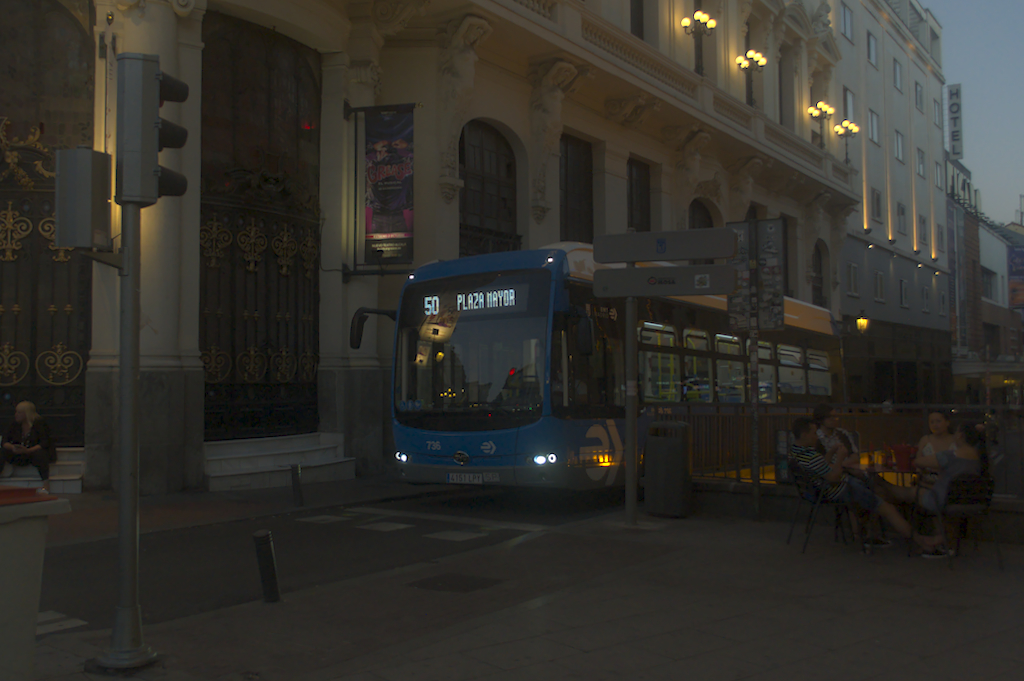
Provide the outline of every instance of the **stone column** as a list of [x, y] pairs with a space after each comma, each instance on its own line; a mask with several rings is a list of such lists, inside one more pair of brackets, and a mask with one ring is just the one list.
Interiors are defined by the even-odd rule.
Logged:
[[[200, 175], [201, 14], [188, 5], [119, 2], [122, 10], [109, 3], [97, 3], [97, 20], [104, 28], [106, 11], [113, 11], [118, 52], [140, 52], [160, 55], [160, 68], [190, 85], [190, 98], [184, 105], [168, 103], [161, 110], [161, 117], [189, 128], [189, 140], [185, 150], [167, 150], [160, 154], [161, 165], [185, 174], [189, 181], [189, 193], [183, 198], [167, 197], [142, 211], [142, 263], [139, 396], [140, 488], [143, 494], [165, 493], [200, 483], [203, 430], [203, 377], [198, 355], [198, 237]], [[91, 458], [89, 484], [102, 484], [115, 450], [117, 379], [112, 369], [117, 361], [116, 335], [118, 312], [111, 292], [119, 283], [107, 272], [96, 283], [94, 329], [114, 329], [109, 339], [104, 331], [97, 333], [98, 351], [91, 360], [87, 384], [86, 440]], [[116, 109], [116, 79], [111, 104]], [[117, 121], [113, 110], [107, 122]]]
[[[341, 272], [321, 272], [320, 339], [320, 362], [318, 374], [318, 395], [321, 432], [344, 433], [345, 454], [357, 459], [357, 473], [361, 475], [382, 471], [383, 416], [380, 409], [387, 380], [377, 349], [378, 318], [368, 320], [360, 349], [350, 349], [348, 342], [349, 323], [359, 307], [379, 308], [379, 280], [373, 276], [355, 276], [344, 282]], [[354, 140], [343, 117], [345, 97], [356, 108], [375, 105], [380, 85], [379, 59], [383, 38], [371, 20], [364, 18], [353, 23], [348, 55], [333, 55], [323, 60], [323, 76], [321, 152], [321, 198], [324, 214], [323, 269], [338, 270], [362, 259], [362, 221], [355, 217], [363, 204], [359, 167], [353, 168], [356, 147], [361, 144], [361, 137]]]

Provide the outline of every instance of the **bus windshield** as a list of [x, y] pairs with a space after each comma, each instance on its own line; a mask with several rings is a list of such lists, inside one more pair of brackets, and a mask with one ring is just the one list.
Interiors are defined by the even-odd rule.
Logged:
[[548, 330], [548, 306], [550, 291], [550, 273], [545, 270], [528, 270], [461, 276], [408, 285], [404, 294], [398, 321], [395, 373], [395, 415], [401, 424], [431, 430], [484, 430], [517, 427], [536, 421], [541, 416]]

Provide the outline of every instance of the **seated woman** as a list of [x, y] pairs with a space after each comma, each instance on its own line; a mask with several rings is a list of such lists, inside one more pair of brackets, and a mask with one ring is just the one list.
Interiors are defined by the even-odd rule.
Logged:
[[47, 424], [38, 414], [34, 404], [30, 402], [21, 402], [16, 407], [14, 421], [6, 432], [0, 452], [0, 472], [8, 462], [14, 466], [26, 466], [31, 465], [36, 467], [42, 480], [49, 480], [49, 466], [55, 459], [55, 450]]
[[913, 531], [908, 522], [891, 503], [877, 496], [866, 483], [845, 473], [843, 467], [847, 459], [855, 459], [842, 444], [835, 444], [823, 454], [817, 446], [819, 442], [816, 422], [806, 418], [799, 418], [794, 421], [792, 429], [794, 440], [791, 450], [791, 457], [812, 479], [813, 486], [823, 494], [823, 500], [844, 499], [854, 507], [869, 514], [876, 514], [886, 519], [896, 532], [907, 538], [911, 538], [925, 551], [932, 551], [942, 542], [941, 538], [923, 536]]
[[[958, 476], [987, 476], [989, 466], [984, 423], [967, 422], [960, 425], [953, 439], [953, 446], [944, 450], [924, 455], [919, 454], [914, 461], [915, 466], [924, 471], [930, 471], [939, 473], [929, 489], [922, 486], [899, 487], [886, 485], [886, 491], [899, 501], [916, 504], [930, 514], [937, 515], [945, 505], [951, 483]], [[937, 548], [945, 543], [944, 528], [940, 528], [932, 538]], [[945, 551], [936, 550], [923, 555], [927, 557], [940, 557], [946, 555]]]
[[[937, 411], [929, 414], [928, 420], [929, 434], [924, 435], [919, 442], [917, 450], [917, 457], [934, 457], [937, 453], [952, 450], [955, 446], [955, 437], [952, 431], [948, 413]], [[926, 473], [921, 476], [921, 482], [923, 486], [929, 487], [935, 483], [935, 475]]]

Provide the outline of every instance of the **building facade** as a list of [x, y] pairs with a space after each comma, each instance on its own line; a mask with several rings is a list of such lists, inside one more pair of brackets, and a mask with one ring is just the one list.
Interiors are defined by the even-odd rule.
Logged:
[[961, 161], [948, 161], [948, 206], [952, 251], [951, 255], [953, 315], [953, 350], [954, 402], [973, 404], [1021, 404], [1024, 379], [1024, 349], [1022, 345], [1022, 302], [1020, 294], [1024, 247], [1024, 234], [1013, 225], [998, 225], [981, 211], [981, 191], [972, 186], [970, 170]]
[[[940, 330], [940, 298], [924, 311], [917, 295], [945, 277], [932, 184], [913, 173], [914, 152], [941, 153], [941, 130], [914, 107], [913, 83], [922, 82], [929, 103], [942, 87], [937, 45], [907, 52], [916, 35], [890, 10], [866, 1], [855, 16], [876, 12], [879, 54], [905, 68], [903, 93], [891, 92], [892, 66], [866, 76], [863, 23], [847, 40], [837, 2], [761, 0], [471, 0], [267, 0], [42, 0], [32, 3], [1, 0], [5, 16], [18, 18], [18, 67], [4, 74], [0, 97], [5, 166], [0, 180], [4, 217], [0, 337], [3, 353], [3, 409], [30, 398], [60, 427], [64, 443], [85, 445], [89, 486], [109, 487], [117, 443], [117, 272], [52, 244], [53, 150], [82, 144], [116, 152], [116, 53], [158, 53], [162, 68], [191, 86], [187, 102], [163, 106], [162, 115], [191, 131], [185, 149], [163, 151], [160, 163], [187, 176], [189, 192], [143, 210], [140, 410], [143, 492], [154, 493], [208, 486], [238, 439], [258, 437], [263, 459], [238, 463], [256, 472], [309, 448], [331, 450], [336, 436], [360, 473], [383, 470], [390, 406], [391, 320], [373, 318], [360, 348], [349, 348], [348, 324], [359, 307], [394, 308], [407, 268], [435, 260], [624, 232], [695, 229], [752, 218], [786, 217], [787, 294], [851, 319], [865, 309], [877, 334], [890, 324], [894, 382], [905, 392], [898, 328], [912, 316], [919, 329]], [[391, 264], [387, 250], [367, 246], [362, 125], [367, 108], [414, 106], [415, 146], [411, 263]], [[905, 130], [907, 160], [894, 165], [889, 135], [876, 147], [863, 129], [846, 163], [844, 144], [804, 113], [818, 101], [841, 102], [850, 83], [857, 84], [851, 111], [889, 115], [882, 130]], [[852, 297], [841, 273], [858, 261], [865, 293], [875, 270], [910, 287], [905, 307], [891, 288], [869, 304]], [[873, 188], [865, 173], [889, 179], [878, 226], [865, 211]], [[942, 357], [914, 355], [919, 397], [929, 394], [926, 369]], [[682, 25], [701, 10], [718, 24], [705, 36]], [[749, 49], [764, 53], [767, 64], [744, 72], [735, 60]], [[906, 235], [897, 225], [898, 204], [912, 215]], [[864, 386], [885, 373], [877, 366], [861, 374]], [[942, 270], [929, 279], [916, 263]], [[925, 34], [939, 30], [929, 14]]]
[[[860, 127], [859, 133], [848, 141], [850, 165], [858, 171], [863, 199], [862, 209], [847, 221], [848, 236], [840, 256], [842, 281], [841, 304], [851, 402], [946, 402], [951, 397], [949, 273], [945, 187], [944, 123], [941, 25], [917, 0], [846, 0], [837, 3], [838, 38], [844, 57], [836, 69], [837, 111]], [[867, 330], [858, 333], [856, 319], [868, 319]]]

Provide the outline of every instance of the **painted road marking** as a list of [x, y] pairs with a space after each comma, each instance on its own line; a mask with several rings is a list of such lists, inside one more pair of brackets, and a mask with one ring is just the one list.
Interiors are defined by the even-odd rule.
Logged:
[[300, 518], [296, 521], [318, 524], [325, 524], [350, 520], [353, 516], [323, 515]]
[[401, 523], [389, 522], [377, 522], [356, 526], [362, 529], [366, 529], [384, 532], [390, 532], [414, 527], [414, 525]]
[[532, 532], [547, 530], [550, 526], [536, 524], [514, 523], [451, 515], [423, 513], [366, 507], [349, 509], [352, 511], [389, 517], [418, 519], [444, 522], [458, 524], [472, 525], [478, 527], [486, 526], [491, 528]]
[[52, 611], [37, 614], [37, 619], [36, 636], [38, 636], [88, 625], [85, 621], [69, 617], [63, 614]]
[[463, 531], [444, 531], [431, 534], [423, 535], [427, 538], [432, 538], [447, 541], [451, 541], [460, 542], [480, 538], [487, 537], [488, 533], [483, 533]]

